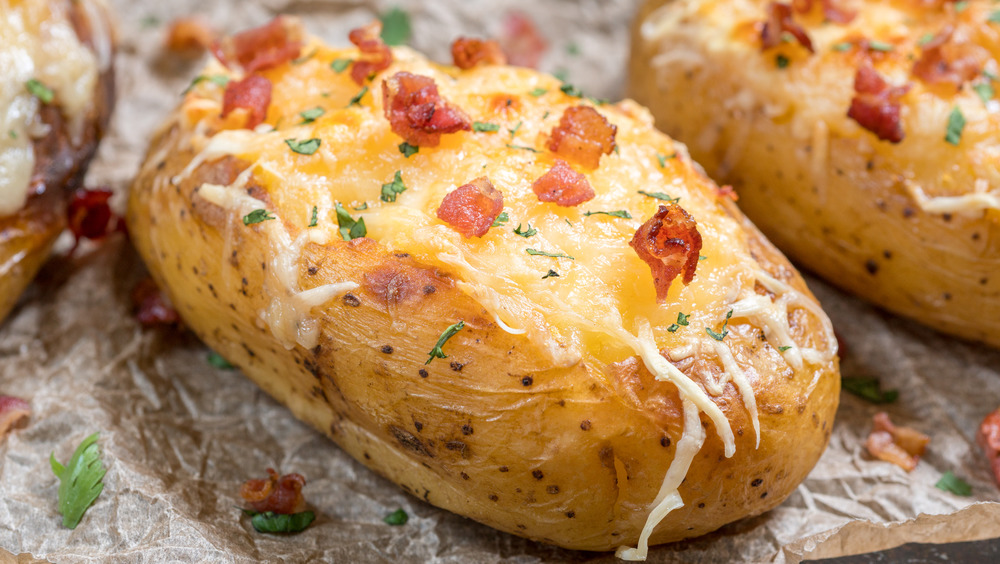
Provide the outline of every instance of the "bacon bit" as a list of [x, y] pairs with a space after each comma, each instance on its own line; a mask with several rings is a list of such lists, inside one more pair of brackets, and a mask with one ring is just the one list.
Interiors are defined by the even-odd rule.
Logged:
[[461, 69], [470, 69], [478, 65], [504, 65], [507, 61], [497, 41], [460, 37], [453, 42], [451, 48], [454, 64]]
[[271, 511], [277, 514], [292, 514], [301, 512], [305, 510], [306, 504], [301, 491], [306, 482], [302, 475], [295, 473], [280, 476], [273, 468], [267, 468], [268, 478], [247, 480], [241, 486], [240, 495], [251, 509], [260, 513]]
[[568, 207], [575, 206], [591, 199], [595, 196], [595, 192], [584, 174], [576, 172], [564, 161], [560, 159], [556, 159], [555, 163], [551, 169], [533, 183], [532, 189], [541, 202], [553, 202], [558, 205]]
[[180, 319], [178, 312], [173, 308], [168, 299], [164, 296], [151, 277], [146, 277], [138, 282], [132, 291], [131, 296], [136, 317], [143, 326], [148, 327], [159, 325], [170, 325], [178, 323]]
[[852, 99], [850, 108], [847, 115], [863, 127], [873, 133], [881, 140], [899, 143], [904, 137], [900, 115], [900, 99], [910, 88], [910, 84], [897, 87], [890, 86], [866, 61], [857, 70], [854, 83], [856, 94]]
[[31, 412], [30, 404], [24, 400], [13, 396], [0, 395], [0, 440], [3, 440], [12, 431], [16, 428], [23, 428], [26, 424]]
[[561, 117], [558, 125], [551, 131], [548, 148], [561, 157], [591, 169], [598, 168], [601, 154], [609, 154], [614, 150], [617, 127], [609, 122], [591, 106], [580, 106], [567, 108]]
[[995, 481], [1000, 485], [1000, 408], [985, 417], [981, 423], [977, 435], [977, 441], [983, 450], [994, 474]]
[[648, 264], [652, 273], [658, 303], [662, 303], [665, 299], [672, 282], [679, 274], [683, 273], [682, 282], [686, 285], [692, 281], [699, 261], [702, 239], [694, 219], [682, 208], [675, 203], [668, 206], [660, 205], [658, 211], [638, 229], [630, 242], [631, 246], [642, 260]]
[[442, 99], [433, 78], [402, 71], [383, 81], [383, 104], [385, 116], [389, 121], [393, 132], [404, 138], [407, 143], [422, 147], [433, 147], [438, 145], [442, 134], [454, 133], [461, 130], [471, 130], [471, 121], [465, 113]]
[[349, 34], [349, 40], [360, 49], [360, 58], [353, 63], [351, 71], [351, 77], [357, 84], [362, 85], [372, 76], [390, 66], [394, 60], [391, 48], [386, 45], [381, 38], [382, 25], [380, 21], [375, 21], [366, 26], [351, 30]]
[[812, 54], [814, 50], [811, 40], [802, 27], [793, 20], [792, 6], [786, 3], [772, 2], [767, 7], [767, 18], [761, 30], [762, 49], [765, 50], [776, 46], [782, 43], [782, 35], [786, 32], [790, 34], [804, 47]]
[[723, 185], [715, 187], [715, 192], [717, 197], [724, 198], [728, 198], [733, 201], [738, 201], [739, 197], [732, 185]]
[[252, 129], [264, 121], [271, 102], [272, 88], [271, 80], [258, 75], [250, 75], [239, 81], [230, 81], [227, 85], [224, 93], [221, 117], [224, 118], [237, 109], [246, 110], [246, 119], [243, 128]]
[[951, 40], [955, 29], [951, 26], [947, 26], [922, 48], [923, 53], [913, 66], [912, 74], [927, 84], [953, 84], [958, 90], [966, 82], [979, 76], [990, 56], [988, 51], [972, 42]]
[[298, 57], [304, 43], [304, 32], [301, 22], [298, 18], [286, 16], [278, 16], [270, 22], [260, 27], [248, 30], [223, 38], [212, 45], [212, 52], [220, 62], [228, 68], [237, 63], [246, 74], [275, 67]]
[[913, 470], [924, 453], [929, 442], [929, 437], [909, 427], [899, 427], [894, 425], [886, 412], [879, 412], [873, 417], [874, 426], [865, 443], [866, 448], [872, 456], [878, 459], [896, 464], [908, 472]]
[[200, 16], [179, 17], [172, 21], [166, 35], [164, 46], [168, 51], [188, 55], [197, 55], [211, 48], [219, 39], [219, 34]]
[[112, 191], [107, 189], [89, 189], [81, 188], [74, 191], [67, 208], [67, 218], [68, 226], [75, 239], [74, 245], [68, 253], [72, 255], [82, 239], [99, 240], [106, 236], [114, 230], [123, 228], [124, 224], [120, 220], [112, 222], [117, 219], [108, 202], [112, 195]]
[[537, 68], [541, 58], [548, 48], [548, 43], [528, 16], [520, 12], [512, 11], [507, 14], [503, 26], [503, 32], [499, 41], [501, 48], [510, 64], [524, 67]]
[[437, 217], [450, 225], [466, 238], [481, 237], [486, 234], [503, 209], [503, 194], [492, 185], [486, 176], [475, 179], [470, 183], [461, 186], [445, 196], [437, 212]]
[[[838, 6], [836, 0], [820, 0], [824, 17], [829, 22], [840, 24], [846, 24], [851, 22], [856, 16], [857, 13]], [[805, 14], [811, 11], [814, 4], [814, 0], [793, 0], [792, 4], [796, 12]]]

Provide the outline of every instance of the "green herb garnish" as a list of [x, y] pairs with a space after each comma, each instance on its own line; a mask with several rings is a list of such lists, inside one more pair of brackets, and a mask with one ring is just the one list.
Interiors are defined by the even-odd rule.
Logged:
[[100, 460], [100, 453], [97, 441], [100, 433], [94, 433], [82, 441], [76, 449], [67, 465], [63, 466], [54, 458], [54, 452], [50, 456], [50, 465], [53, 472], [60, 482], [58, 493], [58, 512], [63, 515], [63, 526], [73, 530], [77, 526], [88, 508], [92, 505], [103, 489], [102, 480], [106, 472]]
[[547, 273], [542, 278], [543, 280], [552, 277], [560, 277], [559, 273], [554, 270], [550, 269], [549, 269]]
[[666, 161], [676, 158], [677, 154], [676, 152], [669, 155], [665, 155], [657, 153], [656, 157], [658, 161], [661, 168], [665, 168]]
[[[435, 358], [439, 358], [443, 359], [448, 357], [444, 353], [442, 348], [446, 342], [465, 326], [464, 321], [460, 321], [450, 326], [442, 333], [433, 349], [428, 353], [429, 357], [425, 363], [427, 366]], [[405, 513], [403, 513], [403, 523], [405, 523]]]
[[535, 256], [544, 256], [552, 258], [567, 258], [571, 260], [576, 260], [572, 256], [562, 253], [550, 253], [542, 251], [537, 250], [532, 248], [527, 248], [526, 251], [527, 254]]
[[781, 69], [785, 68], [789, 65], [790, 61], [789, 61], [788, 57], [782, 54], [778, 54], [775, 59], [776, 66]]
[[368, 206], [367, 202], [364, 202], [360, 205], [352, 208], [356, 211], [360, 211], [367, 210]]
[[313, 138], [301, 141], [294, 139], [286, 139], [285, 142], [292, 151], [296, 153], [309, 156], [314, 154], [317, 151], [321, 144], [321, 140], [317, 138]]
[[218, 74], [216, 75], [200, 75], [193, 79], [191, 83], [183, 92], [185, 94], [191, 90], [197, 85], [202, 82], [208, 81], [220, 87], [224, 88], [228, 85], [230, 78], [225, 75]]
[[392, 46], [403, 45], [408, 42], [411, 36], [411, 26], [409, 13], [397, 7], [393, 7], [379, 17], [382, 24], [381, 38], [387, 45]]
[[516, 134], [522, 126], [523, 125], [523, 121], [518, 121], [518, 122], [513, 129], [508, 129], [508, 131], [512, 140]]
[[832, 50], [840, 52], [844, 52], [849, 50], [853, 47], [853, 43], [846, 41], [836, 43], [832, 46]]
[[37, 79], [31, 78], [24, 84], [28, 92], [47, 105], [52, 102], [54, 98], [54, 91], [49, 87]]
[[580, 89], [573, 85], [565, 82], [560, 86], [560, 90], [565, 94], [572, 97], [581, 98], [585, 96]]
[[724, 321], [721, 332], [717, 333], [706, 327], [706, 332], [714, 339], [721, 342], [728, 333], [728, 322], [733, 314], [733, 310], [729, 310]]
[[524, 150], [529, 151], [535, 153], [540, 153], [541, 151], [532, 147], [522, 145], [518, 145], [507, 143], [506, 147], [513, 149]]
[[415, 154], [419, 151], [419, 146], [412, 145], [404, 141], [398, 145], [399, 152], [404, 155], [405, 158], [409, 158], [411, 156]]
[[478, 132], [497, 132], [501, 127], [497, 124], [486, 122], [474, 121], [472, 125], [473, 131]]
[[492, 223], [491, 227], [500, 227], [504, 225], [509, 221], [509, 217], [508, 212], [502, 211]]
[[353, 61], [352, 59], [348, 58], [337, 58], [330, 63], [330, 68], [339, 74], [341, 73], [349, 67]]
[[886, 42], [875, 40], [873, 40], [868, 43], [868, 47], [870, 51], [889, 52], [894, 49], [894, 45]]
[[949, 115], [945, 137], [945, 141], [952, 145], [957, 146], [960, 142], [963, 130], [966, 124], [966, 120], [959, 107], [955, 105]]
[[359, 105], [363, 97], [368, 93], [369, 89], [367, 85], [362, 87], [360, 91], [353, 97], [349, 101], [348, 107]]
[[234, 368], [234, 366], [220, 354], [212, 350], [207, 357], [207, 362], [215, 368], [225, 370], [230, 370]]
[[927, 32], [921, 36], [918, 40], [918, 45], [923, 46], [931, 42], [934, 38], [934, 34]]
[[313, 511], [307, 511], [291, 514], [277, 514], [271, 511], [260, 513], [250, 510], [243, 510], [243, 513], [251, 517], [251, 524], [257, 532], [264, 533], [295, 533], [300, 532], [309, 526], [315, 520], [315, 515]]
[[779, 346], [778, 349], [780, 352], [784, 352], [792, 348], [792, 346]]
[[957, 476], [951, 471], [946, 471], [934, 486], [939, 489], [950, 492], [956, 495], [968, 497], [972, 495], [972, 487], [962, 479]]
[[367, 232], [363, 217], [360, 217], [355, 221], [339, 202], [335, 206], [339, 229], [340, 234], [344, 241], [349, 241], [358, 238], [367, 236]]
[[973, 89], [980, 98], [984, 104], [994, 98], [995, 94], [995, 90], [990, 82], [984, 82], [973, 85]]
[[265, 209], [255, 209], [242, 218], [244, 225], [251, 225], [275, 219], [275, 216]]
[[395, 202], [398, 194], [404, 192], [407, 188], [403, 182], [401, 175], [401, 171], [397, 170], [392, 181], [381, 186], [381, 195], [380, 197], [383, 202]]
[[842, 378], [842, 388], [852, 394], [876, 404], [885, 404], [895, 402], [898, 398], [898, 390], [882, 390], [878, 379], [874, 378], [860, 377], [854, 378]]
[[539, 97], [547, 93], [548, 91], [549, 90], [539, 87], [535, 88], [529, 92], [529, 95], [533, 97]]
[[383, 520], [386, 524], [394, 526], [398, 526], [405, 525], [408, 521], [408, 514], [401, 508], [383, 517]]
[[677, 321], [669, 326], [667, 330], [670, 332], [675, 332], [682, 326], [688, 326], [690, 314], [685, 314], [682, 312], [678, 312]]
[[513, 231], [515, 234], [525, 238], [529, 238], [533, 236], [538, 233], [537, 229], [533, 228], [528, 223], [527, 229], [523, 230], [520, 222], [517, 227]]
[[588, 211], [583, 214], [586, 217], [594, 215], [606, 215], [621, 218], [628, 219], [632, 219], [631, 214], [626, 210], [616, 210], [614, 211]]
[[987, 18], [987, 22], [994, 23], [1000, 23], [1000, 10], [991, 13]]
[[680, 198], [671, 198], [668, 194], [661, 192], [647, 192], [639, 189], [638, 193], [648, 197], [673, 203], [679, 202]]
[[317, 107], [300, 112], [299, 113], [300, 117], [302, 117], [302, 122], [299, 124], [304, 124], [311, 123], [320, 117], [325, 114], [325, 109], [321, 107], [317, 106]]
[[318, 207], [313, 205], [312, 209], [309, 224], [308, 222], [308, 227], [313, 227], [317, 226], [318, 222]]

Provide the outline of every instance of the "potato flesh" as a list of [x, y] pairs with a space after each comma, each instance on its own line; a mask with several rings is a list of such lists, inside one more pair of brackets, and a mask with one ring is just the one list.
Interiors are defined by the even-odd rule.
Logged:
[[[329, 74], [330, 60], [355, 54], [313, 44], [309, 61], [267, 72], [276, 85], [267, 123], [298, 123], [297, 113], [321, 104], [327, 111], [312, 124], [281, 126], [279, 131], [212, 133], [222, 92], [204, 83], [193, 90], [154, 146], [133, 189], [128, 218], [137, 247], [192, 329], [267, 390], [358, 458], [420, 497], [503, 530], [569, 547], [602, 550], [635, 542], [685, 429], [675, 384], [657, 379], [636, 357], [634, 332], [648, 318], [658, 348], [689, 352], [675, 359], [695, 383], [721, 380], [716, 400], [727, 429], [710, 429], [680, 494], [687, 505], [668, 515], [652, 538], [660, 543], [710, 531], [740, 516], [765, 510], [782, 500], [802, 479], [825, 445], [840, 383], [825, 319], [793, 306], [784, 322], [798, 346], [817, 351], [818, 359], [795, 371], [749, 320], [732, 320], [727, 344], [753, 386], [752, 401], [762, 406], [760, 448], [745, 400], [714, 355], [700, 353], [736, 298], [754, 295], [755, 274], [766, 270], [750, 257], [750, 248], [803, 299], [813, 300], [799, 277], [685, 159], [682, 148], [652, 130], [632, 103], [598, 108], [619, 127], [619, 149], [588, 176], [600, 196], [577, 209], [538, 204], [529, 184], [551, 166], [551, 156], [508, 146], [538, 146], [566, 107], [584, 102], [559, 92], [557, 81], [529, 70], [498, 68], [459, 72], [434, 66], [404, 49], [359, 105], [346, 107], [359, 88], [348, 78]], [[403, 69], [436, 77], [442, 96], [480, 121], [500, 123], [501, 131], [458, 133], [406, 160], [381, 113], [380, 79]], [[674, 284], [666, 306], [657, 307], [649, 270], [627, 245], [636, 228], [658, 204], [638, 191], [672, 191], [699, 220], [707, 257], [691, 285]], [[464, 240], [432, 216], [445, 191], [483, 175], [504, 192], [511, 221], [480, 239]], [[348, 294], [308, 311], [287, 331], [269, 322], [272, 305], [324, 286], [346, 282], [358, 285]], [[367, 221], [369, 238], [341, 242], [331, 210], [337, 201]], [[444, 328], [461, 319], [467, 325], [443, 347], [448, 357], [423, 364]], [[400, 169], [407, 188], [393, 204], [379, 201], [380, 188]], [[309, 157], [290, 153], [284, 139], [321, 138], [319, 151]], [[266, 206], [278, 219], [244, 227], [240, 218], [257, 206]], [[629, 209], [634, 219], [583, 217], [584, 210]], [[575, 257], [557, 259], [526, 255], [524, 248], [536, 246]], [[667, 332], [679, 309], [692, 316], [685, 331]], [[540, 230], [529, 240], [510, 233], [517, 223]], [[734, 433], [735, 456], [725, 458], [724, 430]], [[769, 495], [750, 495], [748, 489], [767, 482]], [[307, 229], [313, 205], [318, 211], [318, 227]], [[560, 272], [558, 279], [540, 279], [550, 267]], [[526, 329], [524, 334], [502, 330], [498, 317], [506, 326]], [[538, 98], [527, 93], [538, 86], [550, 91]]]

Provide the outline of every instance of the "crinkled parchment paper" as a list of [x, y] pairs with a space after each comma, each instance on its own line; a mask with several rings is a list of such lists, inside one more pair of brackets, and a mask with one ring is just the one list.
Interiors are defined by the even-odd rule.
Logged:
[[[0, 392], [29, 399], [34, 412], [29, 425], [0, 444], [0, 546], [14, 554], [24, 553], [56, 562], [277, 562], [613, 562], [613, 555], [564, 551], [501, 533], [411, 498], [340, 451], [332, 442], [303, 425], [236, 371], [213, 368], [207, 361], [208, 350], [190, 334], [171, 330], [142, 330], [132, 318], [129, 292], [143, 270], [124, 238], [118, 236], [86, 254], [53, 260], [0, 330]], [[1000, 351], [949, 339], [860, 303], [816, 281], [809, 280], [846, 342], [845, 376], [879, 377], [885, 387], [900, 389], [900, 401], [887, 407], [895, 423], [916, 427], [933, 437], [927, 456], [911, 474], [867, 456], [862, 445], [877, 407], [845, 394], [829, 448], [805, 483], [779, 508], [765, 515], [740, 521], [704, 538], [653, 549], [650, 562], [797, 561], [804, 557], [836, 556], [889, 547], [911, 541], [956, 541], [1000, 536], [1000, 496], [973, 440], [978, 421], [1000, 403]], [[111, 185], [122, 197], [155, 128], [201, 65], [164, 57], [159, 49], [166, 23], [183, 14], [201, 13], [226, 32], [261, 24], [279, 10], [304, 15], [309, 29], [332, 43], [346, 45], [346, 32], [390, 7], [387, 2], [298, 0], [158, 1], [115, 0], [120, 26], [119, 101], [111, 132], [90, 172], [89, 185]], [[413, 16], [413, 45], [441, 62], [449, 60], [449, 40], [457, 35], [496, 36], [506, 13], [515, 8], [531, 16], [551, 43], [541, 67], [560, 72], [592, 96], [621, 97], [629, 24], [637, 1], [454, 0], [434, 3], [398, 2]], [[305, 493], [318, 518], [304, 533], [287, 537], [257, 534], [235, 508], [241, 481], [262, 475], [267, 466], [308, 477]], [[50, 451], [64, 461], [83, 438], [98, 430], [107, 472], [104, 492], [74, 531], [63, 528], [56, 507], [57, 483], [48, 466]], [[942, 473], [950, 469], [973, 485], [973, 497], [958, 497], [933, 487]], [[381, 518], [401, 506], [411, 517], [404, 527], [389, 527]]]

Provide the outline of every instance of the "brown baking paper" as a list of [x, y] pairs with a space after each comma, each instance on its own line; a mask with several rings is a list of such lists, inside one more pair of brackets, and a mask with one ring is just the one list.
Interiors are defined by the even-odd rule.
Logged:
[[[27, 563], [36, 557], [58, 562], [482, 562], [613, 562], [613, 555], [566, 551], [501, 533], [414, 499], [347, 456], [325, 437], [302, 424], [237, 371], [213, 368], [207, 361], [209, 350], [190, 334], [172, 329], [142, 330], [133, 318], [129, 293], [143, 274], [141, 264], [121, 235], [93, 249], [53, 260], [0, 330], [0, 392], [29, 399], [34, 411], [29, 424], [0, 444], [0, 546]], [[652, 549], [650, 562], [796, 562], [805, 557], [829, 557], [886, 548], [910, 541], [957, 541], [1000, 536], [1000, 496], [973, 438], [980, 419], [1000, 404], [1000, 352], [950, 339], [860, 303], [814, 280], [809, 280], [845, 341], [844, 376], [880, 378], [884, 387], [900, 389], [899, 402], [885, 407], [897, 424], [913, 426], [933, 437], [927, 455], [911, 474], [867, 456], [862, 445], [878, 407], [845, 394], [828, 449], [813, 472], [782, 506], [765, 515], [742, 520], [706, 537]], [[202, 63], [163, 56], [160, 47], [166, 24], [178, 16], [199, 13], [226, 32], [261, 24], [280, 11], [303, 15], [310, 31], [335, 44], [346, 45], [346, 32], [391, 7], [385, 2], [324, 2], [316, 0], [142, 1], [115, 0], [120, 31], [118, 105], [111, 130], [89, 175], [89, 185], [110, 185], [120, 205], [150, 137]], [[440, 61], [449, 61], [449, 40], [457, 35], [499, 36], [504, 15], [517, 9], [531, 16], [550, 43], [542, 69], [560, 72], [591, 96], [621, 98], [630, 24], [636, 1], [454, 0], [434, 3], [398, 2], [413, 17], [412, 45]], [[237, 509], [239, 485], [247, 478], [262, 476], [266, 467], [307, 476], [305, 494], [318, 519], [305, 532], [291, 536], [259, 535]], [[64, 462], [83, 438], [98, 430], [106, 472], [104, 491], [75, 530], [64, 529], [56, 509], [58, 484], [48, 465], [51, 451]], [[948, 469], [973, 485], [972, 497], [959, 497], [933, 487]], [[405, 526], [387, 526], [381, 518], [400, 507], [411, 517]]]

